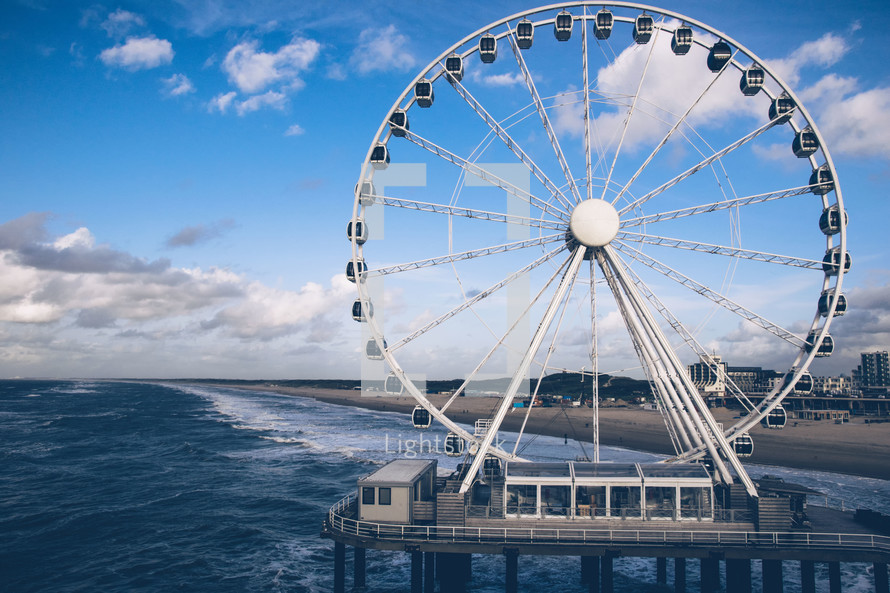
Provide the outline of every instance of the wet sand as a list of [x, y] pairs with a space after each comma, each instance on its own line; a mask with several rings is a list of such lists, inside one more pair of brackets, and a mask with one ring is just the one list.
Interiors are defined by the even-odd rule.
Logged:
[[[751, 432], [755, 445], [754, 455], [745, 462], [833, 472], [890, 480], [890, 422], [865, 424], [864, 419], [856, 418], [846, 424], [836, 424], [832, 421], [789, 420], [785, 429], [773, 430], [758, 427]], [[660, 412], [627, 407], [602, 407], [600, 411], [600, 444], [668, 455], [674, 453]], [[312, 398], [334, 404], [371, 409], [410, 413], [416, 404], [411, 397], [379, 396], [363, 396], [357, 391], [283, 387], [272, 385], [253, 386], [231, 385], [236, 388], [259, 390]], [[589, 408], [552, 408], [533, 408], [525, 432], [588, 441], [592, 440], [591, 418], [592, 412]], [[499, 400], [491, 397], [459, 397], [449, 409], [449, 417], [458, 422], [473, 424], [477, 418], [488, 418]], [[504, 430], [517, 431], [525, 415], [525, 409], [514, 409], [507, 416], [502, 426]], [[719, 408], [712, 411], [718, 421], [728, 425], [734, 422], [735, 411]], [[447, 396], [431, 396], [431, 401], [439, 407], [447, 400]]]

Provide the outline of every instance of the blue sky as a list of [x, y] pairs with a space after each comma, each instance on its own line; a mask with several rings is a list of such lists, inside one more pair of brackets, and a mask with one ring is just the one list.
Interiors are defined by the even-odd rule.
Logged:
[[[525, 2], [323, 3], [210, 1], [89, 3], [12, 0], [0, 6], [0, 252], [0, 377], [32, 376], [277, 378], [359, 376], [361, 337], [348, 312], [356, 291], [342, 276], [351, 251], [343, 231], [352, 213], [353, 189], [372, 138], [401, 91], [433, 58], [464, 36], [492, 21], [537, 4]], [[670, 8], [725, 32], [772, 65], [804, 100], [825, 138], [837, 167], [850, 220], [848, 246], [855, 263], [844, 283], [852, 311], [832, 326], [838, 354], [811, 367], [814, 374], [850, 372], [862, 350], [887, 349], [890, 338], [886, 229], [890, 150], [890, 54], [883, 25], [890, 10], [883, 2], [803, 2], [735, 4], [673, 2]], [[467, 71], [481, 98], [527, 91], [509, 70], [482, 71], [475, 64]], [[744, 330], [728, 324], [704, 338], [708, 344], [725, 345], [746, 337]], [[441, 143], [462, 144], [456, 127], [426, 114]], [[739, 347], [729, 363], [770, 365], [769, 354]], [[774, 219], [744, 227], [746, 236], [784, 235]], [[762, 305], [793, 327], [812, 313], [785, 312], [780, 301]], [[739, 275], [739, 291], [782, 292], [765, 277], [759, 282]], [[767, 154], [743, 163], [753, 177], [769, 172]], [[546, 83], [546, 46], [542, 49], [531, 75]], [[436, 313], [405, 305], [406, 321]], [[448, 348], [459, 348], [459, 335], [440, 333]], [[444, 365], [442, 374], [465, 372]], [[567, 122], [565, 135], [578, 141]], [[611, 368], [622, 367], [620, 351]], [[467, 271], [470, 284], [484, 286]], [[496, 68], [511, 52], [504, 48]]]

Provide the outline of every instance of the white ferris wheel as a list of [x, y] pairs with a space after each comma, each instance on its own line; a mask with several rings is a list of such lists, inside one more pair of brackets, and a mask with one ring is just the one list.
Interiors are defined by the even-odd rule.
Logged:
[[[734, 472], [752, 493], [754, 488], [739, 460], [754, 447], [748, 432], [758, 424], [784, 424], [783, 399], [812, 391], [809, 363], [834, 351], [828, 325], [847, 308], [840, 286], [852, 260], [846, 249], [846, 216], [834, 166], [822, 136], [799, 98], [770, 66], [726, 34], [678, 13], [640, 4], [576, 2], [551, 5], [507, 16], [461, 39], [423, 68], [393, 103], [371, 143], [361, 171], [347, 233], [353, 248], [346, 274], [359, 290], [352, 316], [363, 324], [363, 357], [386, 378], [387, 390], [404, 391], [416, 399], [415, 426], [441, 422], [473, 457], [463, 490], [467, 489], [486, 458], [519, 459], [492, 443], [516, 396], [535, 397], [544, 374], [570, 371], [593, 375], [591, 401], [598, 403], [598, 376], [628, 371], [648, 379], [679, 461], [707, 458], [719, 480], [731, 481]], [[727, 396], [735, 397], [746, 411], [731, 426], [718, 426], [686, 367], [696, 362], [720, 376], [715, 350], [728, 358], [745, 357], [779, 369], [785, 374], [756, 399], [724, 376]], [[484, 378], [510, 377], [483, 431], [469, 432], [448, 417], [451, 404]], [[420, 383], [424, 377], [464, 379], [447, 402], [433, 404]]]

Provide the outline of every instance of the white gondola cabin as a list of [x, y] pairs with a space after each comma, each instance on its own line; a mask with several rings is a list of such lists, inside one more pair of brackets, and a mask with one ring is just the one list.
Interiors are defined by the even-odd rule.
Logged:
[[842, 216], [838, 205], [833, 205], [823, 210], [819, 222], [820, 230], [826, 235], [834, 235], [840, 232], [843, 225], [848, 224], [848, 217], [845, 210]]
[[406, 132], [410, 129], [409, 126], [407, 112], [401, 108], [394, 110], [390, 117], [389, 123], [392, 135], [398, 137], [406, 137]]
[[770, 120], [777, 120], [777, 123], [784, 123], [790, 120], [796, 108], [794, 101], [786, 94], [784, 93], [777, 97], [771, 102], [768, 115]]
[[429, 80], [424, 78], [415, 83], [414, 91], [416, 104], [422, 108], [428, 108], [432, 106], [434, 101], [434, 91], [432, 82]]
[[834, 179], [830, 169], [827, 164], [824, 164], [813, 171], [810, 177], [809, 183], [812, 193], [819, 195], [824, 195], [834, 190]]
[[573, 26], [573, 19], [572, 14], [564, 10], [558, 14], [554, 22], [554, 35], [558, 41], [568, 41], [571, 37]]
[[429, 411], [423, 407], [418, 405], [412, 410], [412, 423], [415, 429], [425, 429], [430, 427], [432, 421], [432, 417]]
[[375, 203], [375, 189], [373, 183], [370, 181], [364, 181], [356, 185], [356, 191], [359, 195], [359, 201], [362, 206], [369, 206]]
[[397, 459], [381, 467], [369, 475], [357, 480], [358, 520], [401, 524], [413, 524], [419, 521], [427, 521], [434, 518], [435, 488], [437, 469], [437, 461], [420, 459]]
[[671, 42], [671, 49], [675, 55], [686, 55], [692, 47], [693, 39], [693, 31], [689, 26], [683, 25], [675, 29]]
[[754, 451], [754, 445], [753, 440], [748, 433], [743, 433], [733, 441], [733, 448], [736, 455], [740, 458], [747, 458], [752, 456]]
[[368, 236], [368, 232], [367, 227], [362, 218], [360, 218], [354, 221], [350, 221], [347, 226], [347, 236], [350, 241], [354, 241], [360, 245], [364, 244], [367, 240]]
[[760, 67], [755, 64], [746, 69], [742, 74], [740, 81], [740, 91], [746, 96], [754, 96], [762, 89], [765, 81], [765, 71]]
[[461, 457], [464, 453], [465, 442], [460, 436], [455, 433], [450, 432], [445, 436], [444, 447], [444, 451], [447, 456], [456, 457]]
[[532, 47], [534, 35], [534, 25], [529, 19], [524, 19], [518, 23], [515, 30], [515, 35], [519, 49], [528, 49]]
[[352, 316], [355, 321], [362, 322], [366, 322], [368, 317], [373, 316], [373, 305], [368, 301], [363, 301], [359, 299], [356, 299], [353, 304], [352, 309]]
[[[829, 289], [822, 292], [818, 302], [818, 308], [819, 312], [822, 317], [827, 317], [830, 309], [831, 302], [835, 294], [835, 289]], [[845, 295], [841, 293], [838, 295], [834, 313], [833, 316], [843, 316], [847, 310], [847, 301]]]
[[386, 145], [379, 142], [374, 148], [371, 155], [370, 161], [374, 169], [381, 170], [386, 168], [390, 163], [390, 154]]
[[395, 373], [391, 372], [386, 378], [384, 382], [384, 390], [387, 394], [392, 395], [400, 395], [403, 389], [403, 385]]
[[707, 59], [707, 65], [710, 71], [715, 73], [721, 71], [731, 58], [732, 54], [732, 50], [728, 44], [722, 40], [720, 40], [713, 45], [710, 50]]
[[633, 38], [636, 44], [644, 44], [648, 43], [652, 36], [654, 29], [654, 19], [649, 15], [644, 13], [636, 17], [633, 32]]
[[349, 261], [346, 266], [346, 277], [350, 282], [355, 283], [358, 278], [362, 278], [367, 271], [369, 269], [363, 259], [358, 259], [357, 262]]
[[801, 158], [807, 158], [818, 150], [819, 146], [818, 139], [812, 128], [808, 127], [795, 134], [792, 144], [792, 149], [796, 157]]
[[453, 54], [445, 59], [445, 68], [449, 81], [455, 82], [459, 82], [463, 79], [464, 69], [462, 57], [456, 54]]
[[781, 429], [785, 427], [787, 422], [787, 415], [785, 410], [780, 404], [767, 413], [767, 415], [763, 418], [761, 422], [764, 427], [771, 429]]
[[479, 38], [479, 54], [482, 62], [488, 64], [493, 63], [497, 57], [497, 39], [491, 34], [485, 34]]
[[[823, 259], [822, 269], [827, 276], [835, 276], [839, 273], [841, 265], [841, 250], [839, 246], [827, 250]], [[845, 254], [843, 268], [843, 273], [846, 273], [850, 270], [852, 261], [851, 255], [848, 250]]]
[[[384, 358], [383, 351], [380, 347], [378, 343], [375, 339], [369, 339], [366, 345], [365, 351], [366, 355], [369, 360], [383, 360]], [[386, 349], [387, 347], [386, 341], [384, 339], [383, 344], [383, 348]]]
[[[816, 350], [816, 357], [828, 357], [833, 353], [834, 347], [833, 339], [830, 335], [826, 334]], [[818, 334], [818, 330], [813, 330], [808, 335], [806, 341], [806, 348], [807, 352], [811, 352], [815, 346]]]
[[[814, 382], [812, 376], [808, 371], [805, 371], [799, 378], [790, 391], [795, 395], [807, 395], [813, 392]], [[793, 378], [793, 374], [797, 371], [792, 368], [786, 376], [784, 385], [786, 386]]]
[[613, 27], [613, 14], [607, 9], [604, 8], [597, 12], [595, 19], [594, 32], [595, 37], [600, 40], [605, 40], [609, 38]]

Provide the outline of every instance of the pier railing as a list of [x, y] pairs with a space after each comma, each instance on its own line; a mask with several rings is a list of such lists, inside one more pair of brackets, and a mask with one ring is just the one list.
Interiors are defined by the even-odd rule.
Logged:
[[473, 544], [543, 544], [566, 545], [591, 544], [612, 545], [669, 546], [715, 546], [738, 547], [756, 546], [760, 548], [821, 550], [863, 550], [890, 554], [890, 537], [864, 534], [817, 533], [803, 532], [761, 532], [675, 529], [680, 526], [673, 522], [670, 529], [607, 529], [539, 526], [531, 527], [483, 527], [428, 525], [409, 525], [363, 521], [355, 519], [356, 497], [354, 493], [338, 501], [329, 511], [326, 527], [329, 531], [364, 538], [411, 543], [427, 542]]

